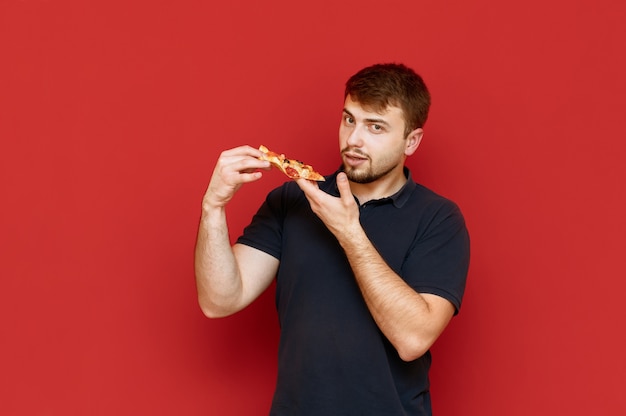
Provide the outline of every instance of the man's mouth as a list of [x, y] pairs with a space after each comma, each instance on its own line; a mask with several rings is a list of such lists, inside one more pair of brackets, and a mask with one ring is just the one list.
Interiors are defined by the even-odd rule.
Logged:
[[343, 154], [344, 160], [347, 165], [352, 166], [357, 166], [362, 164], [369, 160], [368, 157], [362, 154], [354, 152], [355, 151], [344, 151]]

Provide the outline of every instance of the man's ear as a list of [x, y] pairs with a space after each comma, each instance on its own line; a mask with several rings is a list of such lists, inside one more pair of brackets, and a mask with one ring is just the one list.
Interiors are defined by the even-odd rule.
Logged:
[[409, 133], [407, 139], [405, 151], [405, 155], [408, 156], [412, 155], [416, 151], [420, 144], [424, 133], [422, 128], [418, 128]]

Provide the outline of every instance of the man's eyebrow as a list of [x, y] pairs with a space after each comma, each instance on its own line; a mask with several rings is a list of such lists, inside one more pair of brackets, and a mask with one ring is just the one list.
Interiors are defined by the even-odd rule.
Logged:
[[[389, 123], [383, 119], [371, 118], [366, 118], [365, 121], [369, 123], [382, 124], [389, 126]], [[345, 108], [343, 110], [344, 114], [345, 113], [350, 116], [350, 117], [355, 118], [353, 114]]]

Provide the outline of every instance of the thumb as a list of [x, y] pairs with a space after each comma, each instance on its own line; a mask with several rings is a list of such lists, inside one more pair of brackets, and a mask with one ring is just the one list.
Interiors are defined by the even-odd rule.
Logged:
[[354, 198], [352, 194], [349, 182], [347, 176], [344, 172], [340, 172], [337, 176], [336, 180], [338, 189], [341, 197], [343, 199], [349, 198], [351, 201]]

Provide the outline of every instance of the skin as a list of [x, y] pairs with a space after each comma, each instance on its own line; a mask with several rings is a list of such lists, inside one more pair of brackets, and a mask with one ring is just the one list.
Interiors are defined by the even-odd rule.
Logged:
[[[404, 161], [417, 150], [424, 132], [419, 127], [405, 137], [403, 112], [399, 107], [391, 106], [379, 113], [367, 108], [347, 97], [339, 130], [339, 142], [345, 172], [336, 176], [340, 197], [332, 196], [320, 190], [316, 182], [301, 179], [296, 181], [310, 203], [312, 210], [335, 236], [344, 250], [369, 310], [380, 329], [396, 349], [403, 360], [409, 361], [418, 358], [428, 350], [443, 331], [454, 314], [454, 307], [448, 300], [435, 295], [418, 293], [407, 285], [385, 262], [367, 237], [359, 222], [359, 207], [354, 197], [361, 203], [393, 195], [407, 182], [403, 172]], [[274, 257], [245, 245], [236, 244], [231, 247], [226, 223], [225, 206], [243, 184], [258, 180], [263, 176], [261, 170], [269, 169], [269, 163], [257, 159], [262, 153], [248, 145], [223, 152], [218, 160], [212, 177], [204, 197], [195, 255], [196, 280], [200, 307], [207, 317], [227, 316], [246, 307], [270, 285], [277, 273], [279, 262]]]

